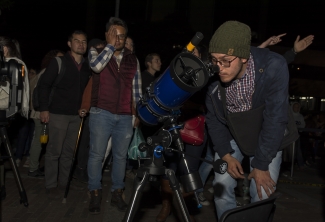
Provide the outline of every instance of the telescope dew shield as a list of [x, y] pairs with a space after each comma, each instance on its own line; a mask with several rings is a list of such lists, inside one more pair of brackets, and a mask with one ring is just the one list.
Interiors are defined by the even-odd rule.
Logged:
[[203, 88], [207, 83], [209, 78], [209, 74], [204, 63], [197, 57], [189, 53], [179, 53], [172, 61], [170, 65], [161, 76], [152, 83], [149, 90], [139, 102], [137, 106], [138, 115], [143, 122], [148, 125], [157, 125], [159, 122], [159, 117], [174, 115], [174, 111], [179, 109], [184, 102], [196, 92]]

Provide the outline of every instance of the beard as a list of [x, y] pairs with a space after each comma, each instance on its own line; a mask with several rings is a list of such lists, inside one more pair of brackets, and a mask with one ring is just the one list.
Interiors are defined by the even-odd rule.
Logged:
[[116, 46], [115, 51], [122, 51], [125, 46], [124, 42], [123, 45], [121, 42], [120, 44]]
[[75, 53], [79, 55], [84, 55], [86, 53], [83, 51], [76, 51]]
[[75, 54], [80, 55], [84, 55], [86, 51], [86, 49], [82, 49], [78, 48], [80, 49], [75, 49], [71, 48], [71, 52], [72, 50]]

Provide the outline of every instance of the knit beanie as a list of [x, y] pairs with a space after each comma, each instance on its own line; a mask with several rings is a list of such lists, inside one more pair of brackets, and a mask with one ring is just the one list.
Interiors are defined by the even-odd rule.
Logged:
[[233, 56], [236, 56], [241, 58], [248, 59], [250, 54], [251, 34], [250, 27], [243, 23], [236, 21], [227, 21], [220, 26], [216, 31], [213, 36], [209, 44], [209, 53], [218, 53], [225, 54]]

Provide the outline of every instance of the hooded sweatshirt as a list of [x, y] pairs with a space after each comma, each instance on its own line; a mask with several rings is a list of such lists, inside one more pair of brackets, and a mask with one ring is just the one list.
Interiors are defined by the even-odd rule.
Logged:
[[[296, 123], [297, 128], [303, 128], [305, 127], [305, 123], [303, 115], [300, 112], [301, 105], [297, 102], [293, 102], [291, 106], [294, 118], [294, 119]], [[294, 104], [299, 104], [299, 110], [298, 112], [294, 112], [293, 108]]]

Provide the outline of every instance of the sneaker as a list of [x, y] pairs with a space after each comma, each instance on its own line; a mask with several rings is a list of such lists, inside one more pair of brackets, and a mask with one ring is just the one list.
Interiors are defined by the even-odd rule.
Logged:
[[209, 192], [213, 194], [214, 192], [214, 188], [212, 187], [208, 189]]
[[119, 211], [124, 212], [126, 211], [127, 207], [127, 205], [123, 199], [123, 190], [121, 189], [117, 189], [110, 193], [112, 194], [111, 203], [112, 206], [116, 206]]
[[29, 168], [30, 159], [28, 156], [23, 166], [24, 167]]
[[29, 171], [28, 174], [29, 177], [31, 177], [43, 179], [45, 175], [40, 169], [38, 169], [34, 171]]
[[101, 209], [102, 190], [100, 189], [98, 190], [96, 190], [90, 191], [90, 201], [89, 208], [90, 214], [99, 214]]
[[210, 204], [210, 202], [205, 198], [207, 197], [205, 197], [203, 192], [201, 192], [197, 194], [198, 198], [198, 199], [203, 206], [209, 206]]

